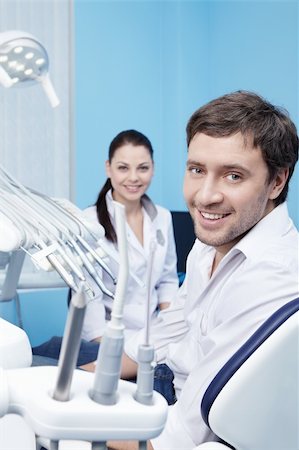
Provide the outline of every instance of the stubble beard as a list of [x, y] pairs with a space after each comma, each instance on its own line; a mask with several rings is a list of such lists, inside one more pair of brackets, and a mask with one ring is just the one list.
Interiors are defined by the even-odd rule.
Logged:
[[[262, 191], [256, 202], [254, 207], [248, 208], [240, 214], [240, 216], [237, 222], [233, 223], [226, 229], [213, 232], [214, 231], [210, 231], [203, 230], [199, 223], [196, 222], [196, 216], [198, 212], [194, 213], [193, 210], [197, 209], [194, 204], [190, 211], [194, 224], [195, 235], [204, 244], [214, 247], [219, 247], [225, 245], [232, 244], [231, 246], [235, 245], [239, 241], [264, 217], [267, 203], [266, 193]], [[232, 215], [237, 213], [231, 212]]]

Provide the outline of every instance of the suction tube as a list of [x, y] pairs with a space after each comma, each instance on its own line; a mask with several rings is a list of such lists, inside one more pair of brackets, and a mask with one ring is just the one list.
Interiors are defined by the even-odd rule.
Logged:
[[118, 382], [120, 377], [121, 365], [124, 343], [124, 327], [122, 322], [123, 312], [128, 275], [128, 260], [126, 232], [125, 211], [124, 206], [114, 201], [115, 207], [115, 213], [117, 236], [118, 236], [119, 256], [120, 257], [118, 279], [110, 322], [108, 324], [101, 342], [96, 368], [94, 384], [89, 396], [97, 403], [108, 405], [114, 405], [117, 401], [117, 394]]

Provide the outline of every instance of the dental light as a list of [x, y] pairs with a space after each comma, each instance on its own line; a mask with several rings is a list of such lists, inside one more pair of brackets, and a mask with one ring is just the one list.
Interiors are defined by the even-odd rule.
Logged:
[[52, 107], [58, 106], [59, 100], [56, 94], [48, 73], [49, 67], [49, 58], [46, 50], [38, 40], [30, 34], [19, 30], [13, 30], [0, 33], [0, 83], [7, 88], [21, 86], [30, 86], [37, 82], [40, 82], [49, 100]]

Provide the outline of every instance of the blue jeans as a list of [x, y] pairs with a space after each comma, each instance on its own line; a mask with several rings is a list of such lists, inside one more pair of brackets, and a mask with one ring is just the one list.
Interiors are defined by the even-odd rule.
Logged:
[[165, 364], [159, 364], [155, 367], [154, 374], [154, 390], [160, 393], [167, 401], [169, 405], [173, 404], [177, 401], [175, 393], [174, 385], [173, 383], [174, 375], [171, 369]]
[[[37, 355], [44, 358], [50, 358], [53, 360], [58, 360], [60, 352], [62, 341], [62, 337], [55, 336], [51, 338], [51, 339], [40, 345], [32, 348], [33, 356]], [[77, 363], [77, 367], [91, 362], [96, 360], [97, 358], [99, 347], [99, 343], [87, 341], [82, 339], [81, 341]], [[35, 358], [32, 359], [35, 360]]]

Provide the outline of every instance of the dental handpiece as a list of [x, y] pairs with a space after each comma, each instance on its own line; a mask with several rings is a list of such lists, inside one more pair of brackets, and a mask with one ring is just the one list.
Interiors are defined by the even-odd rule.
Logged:
[[103, 293], [112, 298], [114, 298], [114, 294], [109, 290], [106, 287], [103, 282], [98, 275], [90, 262], [85, 254], [81, 249], [74, 239], [70, 239], [68, 242], [74, 249], [82, 260], [83, 264], [90, 275], [96, 282], [100, 288]]

